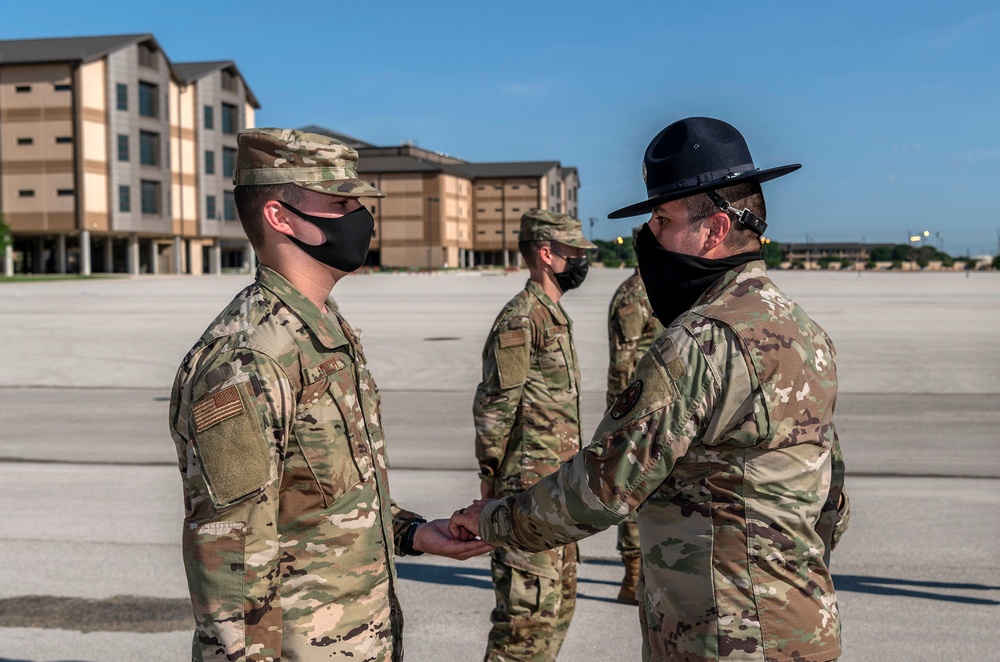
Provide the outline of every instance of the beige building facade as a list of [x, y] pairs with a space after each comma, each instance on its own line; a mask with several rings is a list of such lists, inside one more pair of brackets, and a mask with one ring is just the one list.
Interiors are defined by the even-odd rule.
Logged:
[[366, 201], [375, 219], [375, 233], [368, 259], [369, 265], [390, 268], [430, 269], [487, 266], [521, 266], [517, 238], [521, 216], [531, 208], [542, 208], [578, 216], [577, 195], [580, 184], [577, 168], [563, 166], [557, 161], [473, 163], [445, 154], [410, 145], [379, 147], [313, 124], [302, 130], [328, 135], [356, 148], [359, 153], [359, 175], [384, 192], [387, 198]]
[[225, 174], [235, 155], [235, 135], [240, 129], [253, 125], [257, 102], [233, 62], [172, 63], [151, 34], [0, 41], [0, 207], [14, 240], [4, 255], [4, 273], [188, 273], [219, 272], [223, 266], [247, 266], [254, 259], [232, 204], [232, 184]]

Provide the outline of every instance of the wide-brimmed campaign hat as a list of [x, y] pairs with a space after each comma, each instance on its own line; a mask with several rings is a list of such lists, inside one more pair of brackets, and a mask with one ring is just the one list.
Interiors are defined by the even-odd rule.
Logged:
[[658, 205], [699, 193], [748, 181], [766, 182], [799, 169], [802, 165], [796, 164], [761, 170], [755, 166], [744, 138], [736, 128], [725, 122], [712, 118], [694, 117], [681, 120], [668, 126], [651, 141], [645, 153], [642, 171], [647, 190], [647, 199], [611, 212], [607, 218], [616, 219], [648, 213]]

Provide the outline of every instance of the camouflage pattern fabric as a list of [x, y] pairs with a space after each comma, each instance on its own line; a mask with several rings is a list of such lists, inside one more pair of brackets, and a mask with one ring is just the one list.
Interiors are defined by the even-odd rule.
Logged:
[[255, 128], [239, 132], [237, 139], [238, 150], [233, 178], [234, 185], [270, 185], [291, 183], [308, 190], [344, 197], [386, 197], [383, 193], [357, 176], [358, 153], [355, 149], [327, 136], [290, 129], [268, 128]]
[[499, 662], [520, 661], [543, 662], [555, 660], [563, 643], [575, 610], [577, 581], [575, 545], [568, 545], [552, 550], [562, 553], [562, 558], [551, 563], [552, 573], [544, 575], [527, 572], [493, 559], [490, 564], [497, 605], [491, 614], [492, 627], [489, 636], [485, 662]]
[[196, 622], [192, 660], [318, 660], [333, 657], [375, 661], [402, 660], [402, 617], [396, 594], [393, 552], [406, 525], [418, 516], [400, 509], [390, 501], [378, 389], [367, 367], [357, 332], [332, 308], [326, 315], [275, 271], [261, 266], [255, 282], [240, 293], [216, 319], [181, 363], [172, 392], [169, 419], [184, 490], [183, 554]]
[[[482, 481], [493, 487], [495, 495], [502, 496], [520, 492], [556, 470], [579, 450], [581, 437], [580, 416], [580, 378], [576, 351], [572, 338], [572, 323], [561, 306], [553, 302], [536, 282], [529, 280], [522, 291], [505, 305], [495, 321], [483, 349], [483, 380], [476, 392], [473, 408], [476, 436], [475, 449]], [[494, 577], [510, 577], [515, 571], [534, 577], [546, 592], [537, 598], [537, 609], [529, 610], [517, 600], [517, 592], [495, 581], [498, 604], [491, 617], [494, 622], [487, 659], [522, 660], [554, 660], [575, 608], [575, 599], [568, 599], [561, 583], [570, 572], [575, 577], [575, 544], [564, 548], [529, 553], [510, 547], [500, 547], [493, 551]], [[548, 644], [538, 637], [547, 631]], [[553, 627], [560, 622], [561, 636]], [[525, 641], [536, 641], [534, 648]], [[501, 572], [496, 565], [507, 567]]]
[[575, 541], [623, 521], [629, 511], [638, 509], [643, 572], [639, 587], [644, 660], [828, 661], [840, 657], [840, 620], [829, 565], [830, 552], [846, 528], [849, 504], [843, 491], [844, 464], [832, 417], [837, 389], [834, 347], [825, 332], [767, 278], [763, 261], [752, 261], [725, 274], [693, 307], [673, 322], [639, 363], [632, 384], [619, 397], [598, 428], [593, 443], [557, 472], [527, 491], [489, 504], [480, 519], [480, 535], [487, 541], [538, 550]]
[[610, 358], [607, 381], [606, 407], [611, 408], [621, 391], [630, 383], [632, 374], [639, 359], [650, 348], [657, 337], [664, 331], [664, 327], [654, 315], [641, 278], [637, 270], [618, 287], [611, 300], [608, 316], [609, 352]]
[[[611, 300], [608, 317], [609, 353], [610, 357], [607, 381], [606, 405], [609, 409], [629, 383], [639, 358], [646, 353], [658, 336], [664, 331], [664, 327], [654, 315], [641, 278], [637, 270], [618, 287]], [[640, 548], [636, 514], [632, 511], [626, 520], [618, 525], [617, 540], [617, 550], [623, 554], [638, 553]]]
[[518, 237], [518, 242], [537, 241], [554, 241], [569, 246], [587, 249], [598, 248], [583, 235], [581, 221], [571, 216], [544, 209], [532, 209], [522, 215]]

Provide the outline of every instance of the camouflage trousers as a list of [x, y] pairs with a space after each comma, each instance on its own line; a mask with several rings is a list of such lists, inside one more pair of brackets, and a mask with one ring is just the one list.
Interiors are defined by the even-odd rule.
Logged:
[[576, 607], [577, 563], [576, 544], [571, 545], [526, 557], [544, 568], [546, 576], [520, 568], [513, 567], [501, 561], [519, 556], [525, 553], [503, 554], [512, 550], [499, 549], [494, 552], [491, 568], [497, 607], [491, 613], [492, 626], [484, 662], [550, 662], [556, 659], [567, 632]]
[[637, 554], [641, 553], [638, 529], [636, 517], [637, 513], [633, 510], [625, 520], [618, 525], [617, 534], [617, 543], [616, 548], [624, 557], [630, 554]]

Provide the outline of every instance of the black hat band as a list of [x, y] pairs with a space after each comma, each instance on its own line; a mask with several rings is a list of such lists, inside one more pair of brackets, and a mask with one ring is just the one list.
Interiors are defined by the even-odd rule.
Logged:
[[696, 176], [677, 181], [672, 181], [654, 188], [647, 187], [647, 196], [651, 198], [679, 190], [701, 186], [734, 177], [743, 175], [757, 170], [752, 162], [734, 167], [703, 173]]

